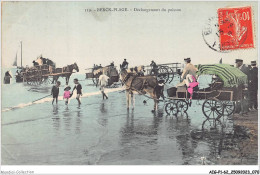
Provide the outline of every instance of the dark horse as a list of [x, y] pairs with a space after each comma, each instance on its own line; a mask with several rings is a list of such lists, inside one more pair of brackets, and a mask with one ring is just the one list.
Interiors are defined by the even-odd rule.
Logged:
[[53, 76], [53, 82], [52, 82], [53, 84], [57, 82], [59, 77], [65, 77], [66, 79], [66, 85], [68, 85], [70, 77], [74, 69], [78, 72], [79, 72], [79, 69], [77, 64], [76, 63], [72, 64], [62, 68], [56, 68], [55, 71], [56, 74], [61, 73], [58, 75]]

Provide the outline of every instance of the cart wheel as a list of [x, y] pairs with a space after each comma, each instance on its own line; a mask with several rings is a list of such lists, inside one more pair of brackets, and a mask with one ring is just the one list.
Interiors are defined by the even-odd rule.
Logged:
[[157, 80], [163, 79], [165, 84], [166, 83], [167, 83], [169, 79], [169, 73], [167, 67], [159, 66], [157, 75], [155, 76], [157, 76]]
[[176, 115], [177, 113], [178, 112], [176, 103], [172, 102], [168, 102], [165, 107], [165, 110], [168, 115]]
[[229, 116], [233, 114], [235, 110], [235, 102], [231, 101], [222, 101], [222, 106], [223, 106], [221, 110], [220, 111], [218, 110], [216, 111], [220, 114], [218, 115]]
[[222, 103], [217, 99], [208, 99], [206, 100], [205, 100], [202, 106], [202, 110], [204, 115], [209, 119], [214, 119], [219, 118], [224, 115], [220, 114], [218, 113], [220, 112], [217, 112], [222, 110]]
[[174, 75], [174, 71], [171, 69], [173, 68], [167, 67], [168, 71], [169, 78], [168, 83], [171, 83], [173, 81]]
[[207, 118], [204, 122], [203, 120], [202, 126], [202, 130], [203, 132], [206, 131], [210, 131], [214, 130], [218, 131], [223, 132], [223, 125], [219, 119], [211, 119]]
[[179, 100], [177, 103], [178, 112], [185, 113], [187, 112], [188, 108], [188, 103], [184, 100]]

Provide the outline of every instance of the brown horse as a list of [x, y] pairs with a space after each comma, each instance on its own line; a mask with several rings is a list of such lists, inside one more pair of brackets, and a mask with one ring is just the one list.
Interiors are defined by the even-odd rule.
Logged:
[[53, 76], [53, 82], [51, 83], [55, 83], [57, 82], [59, 77], [65, 77], [66, 79], [66, 85], [68, 85], [70, 77], [74, 69], [75, 70], [78, 72], [79, 72], [79, 69], [77, 64], [75, 63], [73, 64], [72, 64], [62, 68], [57, 68], [55, 69], [55, 73], [61, 73], [63, 74]]
[[134, 97], [133, 93], [136, 92], [137, 92], [140, 94], [149, 94], [149, 95], [153, 100], [154, 98], [154, 111], [156, 111], [158, 107], [158, 101], [159, 99], [157, 95], [155, 90], [158, 85], [158, 83], [156, 77], [154, 76], [149, 75], [145, 76], [139, 76], [133, 73], [128, 73], [127, 70], [123, 69], [122, 71], [121, 69], [120, 77], [122, 82], [125, 86], [127, 102], [127, 109], [129, 109], [131, 101], [133, 102], [134, 101]]

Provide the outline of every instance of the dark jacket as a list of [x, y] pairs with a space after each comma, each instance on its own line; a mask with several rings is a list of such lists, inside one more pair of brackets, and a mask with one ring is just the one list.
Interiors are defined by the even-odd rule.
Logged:
[[249, 69], [244, 63], [240, 69], [240, 70], [248, 76], [249, 76]]
[[243, 73], [247, 75], [247, 79], [249, 80], [249, 75], [250, 77], [249, 72], [250, 70], [244, 63], [240, 69]]
[[258, 68], [256, 67], [254, 67], [250, 69], [249, 72], [249, 84], [253, 86], [257, 86], [258, 84]]
[[127, 69], [128, 67], [128, 62], [127, 61], [123, 61], [122, 65], [122, 69], [123, 68]]
[[82, 87], [81, 84], [79, 84], [75, 85], [75, 87], [73, 88], [73, 92], [76, 88], [77, 91], [77, 94], [82, 94], [81, 89], [82, 91]]
[[51, 93], [54, 97], [59, 95], [59, 88], [57, 86], [53, 86], [51, 92]]

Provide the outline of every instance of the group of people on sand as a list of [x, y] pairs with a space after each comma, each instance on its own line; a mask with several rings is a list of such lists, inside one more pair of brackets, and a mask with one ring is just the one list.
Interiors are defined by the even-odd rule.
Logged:
[[248, 78], [247, 84], [244, 85], [248, 92], [249, 93], [245, 94], [245, 98], [242, 98], [240, 104], [241, 102], [241, 109], [240, 113], [243, 114], [243, 115], [252, 110], [257, 110], [258, 108], [258, 68], [256, 62], [257, 61], [251, 61], [251, 65], [248, 65], [244, 64], [242, 59], [236, 59], [235, 62], [236, 63], [236, 67], [242, 71], [243, 73], [247, 75], [247, 80]]
[[[75, 89], [77, 94], [76, 98], [78, 102], [78, 105], [81, 105], [80, 96], [82, 96], [82, 87], [77, 78], [75, 78], [74, 81], [75, 86], [74, 87], [72, 91], [70, 93], [71, 88], [70, 86], [66, 86], [64, 89], [63, 98], [65, 100], [65, 104], [68, 105], [69, 98], [71, 98], [73, 94], [73, 93]], [[53, 86], [51, 92], [52, 97], [53, 95], [52, 105], [56, 99], [56, 105], [58, 102], [59, 90], [61, 83], [62, 82], [58, 81], [57, 80], [56, 85]]]

